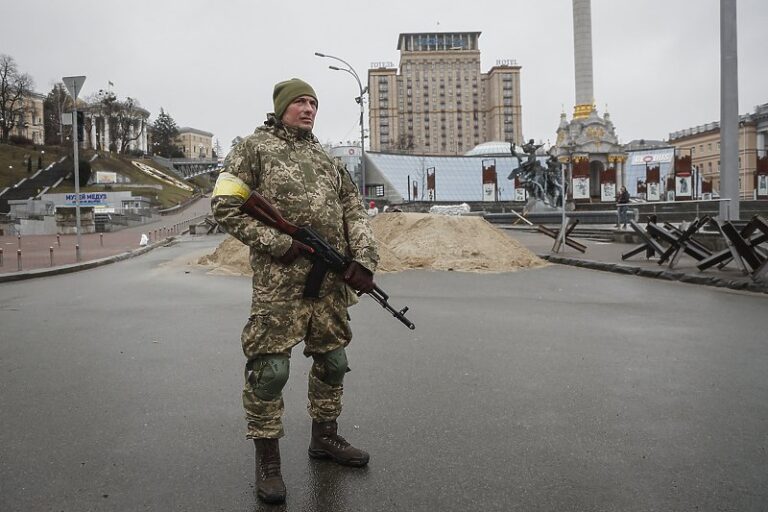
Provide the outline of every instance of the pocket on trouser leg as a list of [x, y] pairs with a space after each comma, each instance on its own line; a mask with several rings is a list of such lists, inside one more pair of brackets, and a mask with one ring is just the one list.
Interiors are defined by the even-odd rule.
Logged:
[[250, 360], [261, 354], [267, 354], [290, 353], [291, 349], [305, 337], [310, 314], [309, 310], [299, 302], [290, 302], [269, 303], [252, 310], [251, 315], [242, 332], [241, 339], [244, 354]]
[[342, 291], [325, 297], [316, 303], [312, 313], [311, 327], [307, 337], [304, 353], [308, 356], [315, 354], [326, 353], [349, 344], [352, 338], [352, 333], [346, 303], [346, 296]]
[[259, 312], [251, 315], [243, 329], [241, 336], [241, 342], [244, 354], [250, 359], [260, 352], [259, 348], [264, 346], [264, 341], [269, 337], [269, 318], [267, 312]]

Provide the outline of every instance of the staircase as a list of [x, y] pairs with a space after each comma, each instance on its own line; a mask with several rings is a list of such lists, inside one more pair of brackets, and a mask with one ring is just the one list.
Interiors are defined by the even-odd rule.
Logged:
[[68, 177], [71, 173], [71, 166], [66, 165], [68, 157], [62, 157], [60, 160], [37, 172], [29, 178], [24, 178], [0, 195], [0, 214], [10, 212], [9, 200], [25, 200], [36, 197], [57, 186], [60, 182]]

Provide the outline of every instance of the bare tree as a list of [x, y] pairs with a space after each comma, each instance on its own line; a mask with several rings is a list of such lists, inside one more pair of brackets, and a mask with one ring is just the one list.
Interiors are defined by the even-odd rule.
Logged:
[[[145, 113], [136, 99], [128, 97], [124, 100], [119, 100], [116, 94], [110, 90], [102, 89], [87, 99], [90, 116], [86, 117], [85, 128], [90, 135], [95, 129], [96, 147], [93, 149], [114, 151], [120, 153], [126, 153], [130, 147], [130, 143], [137, 140], [143, 135], [146, 128], [142, 122]], [[103, 147], [106, 140], [106, 130], [109, 130], [109, 138], [111, 142], [108, 148]]]
[[0, 53], [0, 140], [7, 143], [13, 128], [24, 123], [25, 111], [25, 99], [32, 91], [34, 83], [30, 75], [25, 73], [20, 73], [13, 57]]
[[113, 139], [119, 143], [118, 148], [118, 152], [125, 153], [129, 151], [130, 143], [139, 139], [144, 132], [145, 128], [142, 122], [142, 110], [139, 103], [136, 99], [126, 96], [126, 100], [117, 102], [118, 107], [114, 116], [115, 124], [115, 135]]
[[101, 89], [96, 93], [86, 98], [88, 112], [90, 113], [84, 129], [89, 135], [86, 139], [90, 140], [94, 131], [96, 143], [94, 149], [101, 151], [112, 148], [105, 148], [104, 144], [106, 140], [106, 129], [110, 128], [110, 138], [114, 140], [110, 119], [118, 109], [116, 96], [112, 91]]

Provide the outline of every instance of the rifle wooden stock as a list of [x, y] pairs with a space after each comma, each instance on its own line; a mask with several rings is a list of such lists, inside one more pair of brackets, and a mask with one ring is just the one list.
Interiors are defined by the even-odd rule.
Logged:
[[241, 211], [271, 227], [291, 236], [299, 229], [299, 227], [287, 221], [275, 207], [265, 199], [262, 195], [255, 191], [252, 191], [249, 197], [240, 208]]
[[[256, 191], [252, 191], [249, 197], [240, 207], [241, 211], [266, 225], [276, 229], [309, 247], [312, 251], [309, 257], [329, 270], [341, 274], [345, 271], [351, 260], [337, 251], [310, 226], [299, 227], [286, 220], [275, 206]], [[398, 311], [388, 303], [389, 296], [375, 284], [372, 291], [366, 293], [412, 331], [416, 326], [404, 316], [408, 310], [407, 306]], [[318, 281], [315, 275], [314, 281]]]

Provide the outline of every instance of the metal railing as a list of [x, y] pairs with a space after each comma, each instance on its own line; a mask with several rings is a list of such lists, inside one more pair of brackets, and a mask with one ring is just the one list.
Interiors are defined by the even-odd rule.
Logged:
[[[689, 204], [695, 204], [696, 217], [700, 217], [700, 205], [705, 203], [708, 204], [713, 203], [715, 206], [722, 202], [726, 202], [727, 215], [730, 219], [730, 198], [723, 198], [721, 199], [693, 200], [679, 201], [650, 201], [630, 203], [628, 205], [629, 207], [643, 205], [653, 205], [653, 215], [657, 214], [656, 206], [663, 205], [677, 205], [677, 206]], [[719, 212], [719, 205], [717, 208], [717, 212]]]

